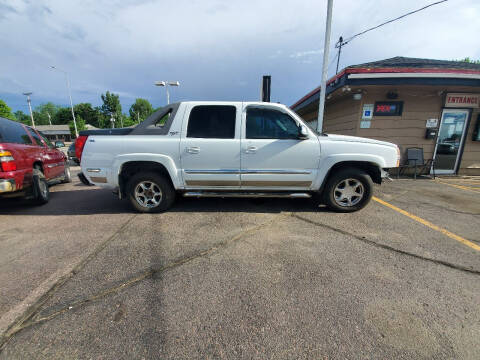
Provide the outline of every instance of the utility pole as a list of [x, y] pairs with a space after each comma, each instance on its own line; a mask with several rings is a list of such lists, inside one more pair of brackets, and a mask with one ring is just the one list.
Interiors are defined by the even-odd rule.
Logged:
[[331, 24], [332, 12], [333, 0], [328, 0], [327, 9], [327, 14], [325, 36], [323, 57], [322, 74], [322, 80], [320, 90], [319, 109], [318, 113], [317, 126], [317, 132], [322, 134], [323, 130], [324, 110], [325, 106], [326, 88], [326, 83], [328, 68], [328, 63], [330, 43]]
[[61, 72], [64, 73], [66, 80], [69, 97], [70, 100], [71, 110], [74, 126], [75, 133], [75, 137], [79, 138], [78, 137], [79, 135], [78, 133], [75, 115], [74, 112], [73, 104], [72, 100], [70, 84], [69, 76], [67, 72], [58, 68], [55, 66], [49, 66], [53, 69]]
[[336, 69], [336, 74], [338, 73], [340, 57], [341, 55], [341, 49], [343, 45], [345, 45], [344, 41], [343, 43], [343, 38], [341, 35], [335, 47], [339, 49], [338, 52], [337, 62]]
[[32, 123], [32, 127], [35, 128], [35, 124], [32, 110], [31, 106], [31, 102], [30, 95], [32, 95], [32, 92], [25, 92], [27, 93], [23, 93], [23, 95], [27, 96], [27, 101], [30, 113]]

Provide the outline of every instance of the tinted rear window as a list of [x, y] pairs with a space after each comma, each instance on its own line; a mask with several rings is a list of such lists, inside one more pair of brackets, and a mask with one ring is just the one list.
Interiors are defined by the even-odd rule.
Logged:
[[7, 143], [30, 144], [32, 144], [31, 138], [29, 137], [22, 124], [12, 121], [0, 118], [0, 142]]
[[210, 138], [233, 139], [235, 136], [235, 129], [236, 109], [234, 106], [212, 105], [200, 105], [193, 108], [190, 114], [187, 131], [187, 137], [194, 138]]

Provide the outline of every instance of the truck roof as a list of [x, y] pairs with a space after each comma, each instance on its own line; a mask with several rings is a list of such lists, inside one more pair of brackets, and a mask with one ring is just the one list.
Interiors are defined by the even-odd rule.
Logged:
[[250, 101], [210, 101], [202, 100], [198, 101], [191, 100], [187, 101], [181, 101], [174, 104], [182, 104], [180, 103], [186, 104], [190, 103], [195, 104], [206, 105], [210, 104], [219, 105], [237, 104], [256, 105], [271, 105], [276, 106], [287, 107], [287, 106], [281, 103], [276, 102], [272, 102]]

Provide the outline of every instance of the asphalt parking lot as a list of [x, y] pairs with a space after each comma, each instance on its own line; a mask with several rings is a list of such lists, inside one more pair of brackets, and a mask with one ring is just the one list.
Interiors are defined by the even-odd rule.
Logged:
[[194, 358], [357, 359], [479, 359], [480, 348], [480, 180], [472, 178], [441, 178], [436, 180], [398, 180], [376, 188], [375, 200], [364, 210], [350, 214], [333, 213], [306, 200], [182, 199], [167, 213], [151, 215], [132, 213], [127, 202], [119, 200], [109, 191], [74, 183], [53, 186], [50, 204], [38, 208], [11, 200], [0, 202], [0, 359], [40, 358], [45, 359], [190, 359]]

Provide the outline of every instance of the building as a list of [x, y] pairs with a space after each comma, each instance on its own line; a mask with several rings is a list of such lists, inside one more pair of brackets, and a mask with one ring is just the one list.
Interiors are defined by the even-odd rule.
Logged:
[[[414, 147], [423, 148], [425, 159], [435, 158], [436, 173], [480, 175], [480, 65], [464, 62], [395, 57], [389, 59], [347, 67], [327, 82], [325, 114], [323, 128], [323, 132], [367, 137], [396, 143], [401, 148], [403, 160], [407, 148]], [[290, 107], [301, 116], [314, 128], [316, 127], [320, 89], [316, 88]]]
[[72, 140], [71, 131], [70, 133], [69, 125], [37, 125], [35, 128], [39, 131], [41, 131], [50, 141], [54, 141], [59, 140], [66, 142], [70, 142]]
[[[71, 136], [69, 125], [37, 125], [35, 128], [40, 131], [51, 141], [55, 141], [60, 140], [66, 142], [71, 142], [74, 137]], [[86, 126], [88, 130], [96, 130], [97, 128], [91, 125], [87, 124]]]

